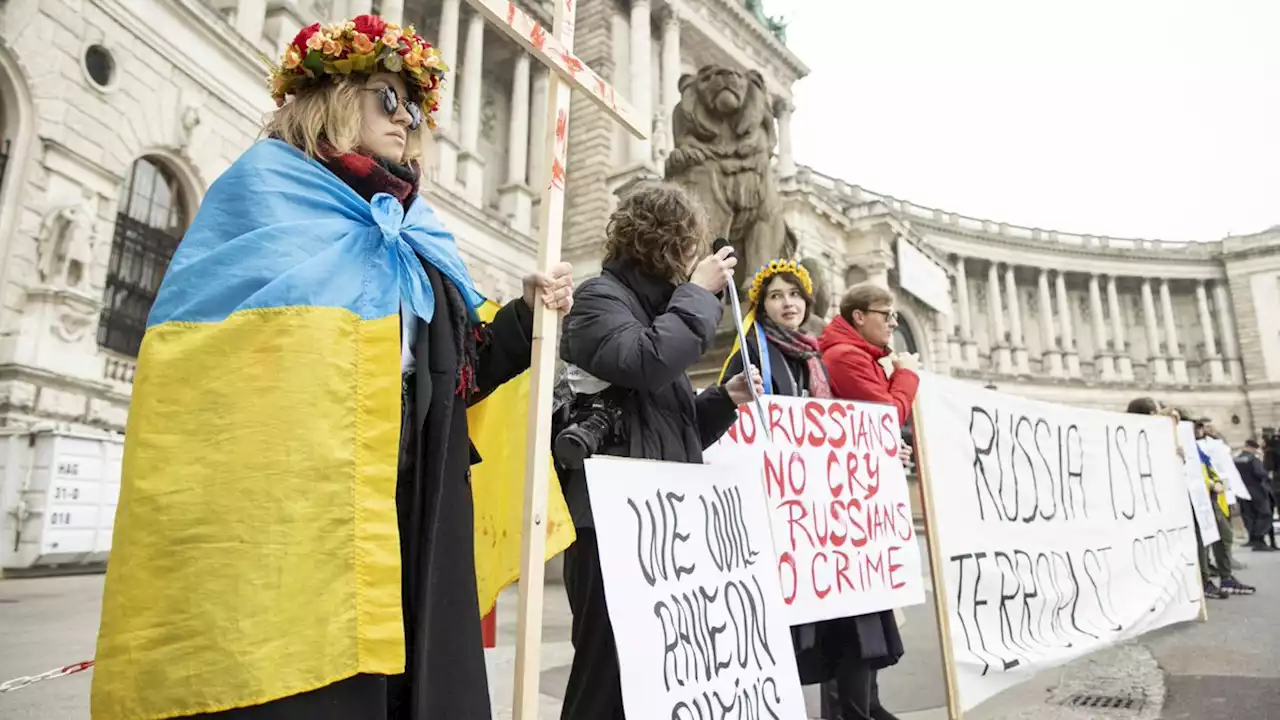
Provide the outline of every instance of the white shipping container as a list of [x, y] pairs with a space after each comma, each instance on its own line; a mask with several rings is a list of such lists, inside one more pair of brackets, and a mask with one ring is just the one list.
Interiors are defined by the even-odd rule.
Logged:
[[0, 545], [0, 570], [28, 570], [57, 566], [95, 565], [105, 563], [111, 548], [113, 526], [120, 489], [123, 436], [59, 430], [36, 430], [0, 434]]

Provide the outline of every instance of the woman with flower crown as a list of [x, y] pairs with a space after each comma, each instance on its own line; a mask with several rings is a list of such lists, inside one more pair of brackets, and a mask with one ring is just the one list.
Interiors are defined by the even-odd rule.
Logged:
[[480, 460], [468, 437], [466, 408], [529, 367], [534, 303], [565, 313], [573, 302], [569, 266], [525, 277], [524, 292], [483, 325], [476, 314], [481, 301], [452, 237], [418, 193], [419, 161], [446, 68], [433, 48], [414, 32], [366, 14], [344, 24], [306, 27], [290, 44], [270, 76], [277, 109], [267, 122], [267, 138], [254, 145], [213, 184], [169, 267], [151, 315], [138, 362], [92, 692], [92, 716], [98, 720], [203, 717], [239, 720], [490, 719], [477, 596], [469, 467]]
[[[821, 398], [834, 398], [831, 379], [823, 359], [819, 340], [800, 329], [809, 320], [813, 301], [813, 288], [808, 270], [794, 260], [775, 259], [757, 271], [748, 294], [748, 314], [744, 322], [749, 361], [760, 370], [766, 394]], [[876, 677], [879, 669], [895, 664], [905, 651], [892, 610], [866, 615], [828, 620], [794, 627], [792, 634], [802, 684], [823, 684], [822, 717], [831, 720], [894, 720], [894, 716], [880, 704]], [[741, 349], [736, 343], [721, 374], [721, 383], [742, 371]]]

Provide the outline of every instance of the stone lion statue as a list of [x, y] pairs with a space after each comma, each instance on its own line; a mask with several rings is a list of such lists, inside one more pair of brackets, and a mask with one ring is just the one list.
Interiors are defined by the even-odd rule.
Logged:
[[713, 234], [729, 239], [738, 255], [737, 284], [741, 287], [759, 266], [780, 255], [784, 245], [786, 232], [770, 161], [778, 137], [763, 76], [757, 71], [742, 72], [710, 64], [701, 68], [696, 75], [684, 75], [679, 79], [680, 101], [673, 113], [671, 130], [674, 148], [665, 161], [665, 179], [681, 184], [696, 194], [707, 208]]

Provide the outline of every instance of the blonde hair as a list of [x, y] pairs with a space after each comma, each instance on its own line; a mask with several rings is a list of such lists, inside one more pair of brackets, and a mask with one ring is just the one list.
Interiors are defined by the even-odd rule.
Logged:
[[[357, 152], [363, 123], [359, 94], [370, 76], [366, 75], [337, 76], [301, 90], [281, 107], [272, 112], [265, 123], [264, 132], [269, 136], [276, 136], [318, 160], [332, 159], [321, 146], [322, 141], [327, 142], [335, 155]], [[423, 122], [417, 131], [408, 131], [404, 156], [400, 161], [423, 160], [424, 147], [429, 146], [427, 124]]]

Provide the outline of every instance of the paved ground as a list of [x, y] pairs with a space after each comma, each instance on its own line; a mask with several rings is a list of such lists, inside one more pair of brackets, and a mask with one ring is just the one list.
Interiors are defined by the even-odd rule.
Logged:
[[1249, 597], [1237, 596], [1225, 601], [1209, 601], [1209, 622], [1156, 632], [1143, 639], [1166, 674], [1166, 701], [1162, 717], [1166, 720], [1210, 720], [1218, 718], [1261, 720], [1280, 718], [1280, 553], [1255, 553], [1237, 547], [1235, 557], [1248, 565], [1236, 574], [1242, 581], [1258, 587], [1258, 594]]
[[[1000, 696], [967, 716], [972, 720], [1077, 720], [1087, 718], [1198, 720], [1280, 718], [1280, 553], [1262, 555], [1241, 550], [1238, 556], [1248, 564], [1239, 577], [1259, 587], [1259, 595], [1210, 603], [1210, 623], [1195, 623], [1154, 633], [1140, 643], [1116, 648], [1048, 672]], [[0, 581], [0, 681], [91, 658], [101, 602], [101, 575]], [[935, 710], [944, 703], [937, 635], [931, 604], [907, 609], [903, 633], [908, 652], [902, 663], [881, 675], [884, 704], [906, 720], [942, 720], [946, 714]], [[0, 696], [0, 718], [7, 720], [86, 720], [90, 671]], [[562, 587], [549, 584], [545, 612], [541, 718], [556, 719], [573, 651], [568, 641], [569, 616]], [[499, 648], [489, 652], [496, 719], [509, 719], [516, 593], [513, 588], [499, 600]], [[1057, 703], [1075, 691], [1100, 691], [1123, 686], [1140, 686], [1149, 693], [1147, 706], [1131, 712], [1070, 710]]]

